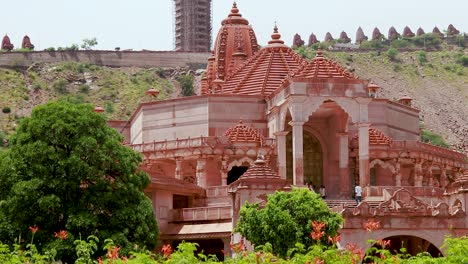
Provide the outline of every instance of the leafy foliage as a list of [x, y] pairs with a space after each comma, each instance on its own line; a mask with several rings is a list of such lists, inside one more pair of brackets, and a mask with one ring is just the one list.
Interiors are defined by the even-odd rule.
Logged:
[[182, 91], [182, 95], [186, 96], [190, 96], [195, 94], [193, 84], [193, 76], [188, 74], [186, 75], [179, 75], [181, 76], [177, 77], [177, 81], [180, 83]]
[[433, 145], [442, 147], [446, 148], [450, 147], [440, 135], [435, 133], [428, 130], [422, 130], [422, 141], [426, 143], [429, 143]]
[[[0, 159], [0, 240], [12, 244], [16, 236], [28, 237], [22, 232], [32, 226], [40, 227], [35, 236], [39, 250], [44, 251], [55, 248], [59, 257], [75, 255], [72, 241], [82, 236], [94, 235], [99, 238], [110, 238], [123, 247], [122, 252], [129, 252], [134, 244], [149, 248], [154, 247], [158, 234], [158, 228], [153, 212], [150, 200], [144, 195], [143, 190], [149, 183], [149, 176], [138, 169], [141, 159], [139, 154], [121, 144], [122, 136], [116, 131], [107, 125], [104, 116], [93, 112], [92, 105], [78, 105], [63, 101], [59, 101], [40, 106], [34, 109], [30, 118], [23, 119], [15, 134], [10, 137], [10, 147]], [[63, 232], [67, 232], [59, 248], [53, 235], [63, 238]]]
[[251, 204], [247, 203], [240, 209], [240, 218], [235, 230], [241, 234], [257, 246], [270, 243], [274, 252], [284, 257], [291, 248], [298, 243], [300, 243], [308, 247], [316, 243], [309, 235], [312, 230], [312, 222], [317, 221], [325, 223], [324, 231], [323, 242], [327, 241], [328, 236], [332, 237], [336, 235], [338, 229], [343, 222], [342, 216], [336, 213], [331, 212], [323, 200], [317, 194], [306, 189], [296, 189], [290, 192], [277, 192], [268, 196], [268, 200], [264, 208], [260, 208], [260, 204]]

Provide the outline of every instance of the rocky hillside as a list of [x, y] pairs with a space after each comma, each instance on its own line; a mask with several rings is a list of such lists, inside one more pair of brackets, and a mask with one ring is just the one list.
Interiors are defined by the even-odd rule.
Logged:
[[[160, 98], [171, 98], [181, 96], [180, 87], [176, 77], [187, 73], [187, 69], [135, 68], [111, 68], [81, 63], [68, 62], [55, 64], [36, 64], [27, 69], [0, 69], [0, 137], [5, 137], [13, 131], [21, 118], [30, 114], [32, 108], [49, 100], [64, 98], [78, 102], [87, 102], [103, 107], [110, 119], [128, 119], [141, 101], [146, 99], [145, 92], [152, 87], [160, 91]], [[325, 55], [338, 61], [361, 78], [371, 79], [382, 88], [378, 96], [395, 100], [404, 95], [412, 97], [414, 106], [421, 110], [421, 127], [442, 135], [452, 147], [468, 153], [468, 76], [467, 61], [462, 59], [468, 56], [465, 50], [446, 50], [433, 52], [402, 52], [395, 54], [374, 51], [365, 53], [333, 52], [326, 52]], [[305, 55], [314, 56], [313, 50]]]

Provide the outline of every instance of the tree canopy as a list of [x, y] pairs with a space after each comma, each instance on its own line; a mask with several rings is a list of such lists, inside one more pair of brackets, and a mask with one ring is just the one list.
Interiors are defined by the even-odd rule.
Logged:
[[146, 197], [143, 191], [150, 181], [149, 176], [138, 168], [142, 160], [140, 155], [122, 144], [123, 137], [115, 130], [107, 125], [105, 116], [94, 112], [92, 105], [74, 104], [62, 100], [37, 107], [33, 110], [31, 117], [22, 120], [16, 132], [10, 139], [10, 148], [1, 156], [0, 165], [0, 241], [11, 243], [19, 237], [28, 239], [31, 235], [30, 228], [38, 227], [34, 235], [35, 244], [42, 250], [56, 249], [59, 257], [75, 255], [73, 241], [77, 239], [85, 239], [90, 235], [97, 236], [102, 243], [105, 238], [109, 238], [122, 247], [122, 252], [127, 252], [137, 245], [151, 249], [155, 246], [159, 232], [150, 200]]
[[328, 236], [334, 237], [343, 221], [342, 216], [336, 213], [330, 211], [326, 204], [317, 194], [306, 189], [295, 189], [290, 192], [277, 192], [268, 196], [267, 204], [262, 209], [258, 203], [253, 204], [247, 203], [240, 209], [240, 217], [235, 230], [245, 237], [256, 246], [263, 245], [267, 243], [271, 244], [274, 252], [284, 257], [288, 254], [288, 250], [294, 248], [298, 242], [307, 247], [317, 242], [309, 236], [313, 230], [312, 225], [313, 221], [325, 223], [323, 230], [325, 232], [322, 238], [323, 242], [327, 242]]

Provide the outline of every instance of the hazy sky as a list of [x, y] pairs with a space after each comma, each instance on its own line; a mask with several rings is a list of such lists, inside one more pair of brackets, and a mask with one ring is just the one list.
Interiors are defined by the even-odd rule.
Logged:
[[[20, 47], [22, 38], [27, 33], [38, 51], [49, 47], [68, 46], [74, 43], [80, 44], [84, 38], [96, 37], [99, 43], [96, 49], [112, 49], [119, 47], [126, 49], [173, 50], [173, 0], [40, 0], [0, 0], [0, 34], [8, 34], [16, 48]], [[462, 0], [394, 0], [390, 1], [368, 0], [329, 0], [325, 1], [303, 0], [280, 1], [276, 0], [237, 0], [238, 6], [242, 15], [249, 20], [253, 26], [260, 44], [264, 45], [269, 39], [275, 21], [277, 21], [280, 32], [288, 45], [290, 45], [294, 34], [299, 33], [306, 42], [312, 31], [322, 41], [327, 31], [337, 38], [343, 29], [354, 40], [357, 27], [362, 27], [366, 35], [370, 36], [373, 28], [377, 26], [383, 34], [387, 35], [389, 27], [393, 25], [401, 34], [406, 24], [415, 32], [420, 25], [426, 32], [430, 32], [435, 25], [442, 31], [451, 23], [462, 32], [468, 32], [468, 0]], [[227, 16], [232, 5], [233, 0], [213, 0], [213, 39], [220, 26], [220, 21]]]

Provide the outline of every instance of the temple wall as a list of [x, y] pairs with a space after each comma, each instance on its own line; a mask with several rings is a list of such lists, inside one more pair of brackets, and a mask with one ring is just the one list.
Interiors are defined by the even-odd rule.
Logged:
[[4, 52], [0, 53], [0, 67], [28, 67], [34, 63], [76, 62], [89, 63], [103, 66], [116, 67], [188, 67], [195, 69], [206, 68], [207, 61], [211, 54], [208, 52], [185, 52], [163, 51], [81, 51], [54, 51], [50, 52], [46, 51], [16, 52]]
[[419, 111], [415, 109], [393, 102], [386, 100], [373, 100], [369, 105], [369, 119], [372, 126], [378, 129], [388, 136], [395, 140], [420, 140], [419, 115]]
[[202, 136], [208, 136], [208, 106], [206, 97], [189, 97], [187, 98], [180, 98], [177, 100], [170, 100], [162, 101], [151, 104], [147, 104], [142, 107], [143, 116], [142, 127], [142, 140], [146, 142], [170, 140], [189, 138], [194, 138]]
[[253, 96], [235, 96], [226, 95], [222, 96], [213, 96], [209, 97], [209, 136], [222, 136], [225, 132], [228, 129], [239, 123], [240, 119], [245, 124], [251, 127], [259, 130], [260, 134], [266, 137], [268, 136], [267, 129], [267, 121], [265, 115], [266, 104], [263, 99]]
[[138, 112], [135, 118], [132, 120], [130, 128], [130, 143], [133, 144], [139, 144], [143, 143], [142, 138], [142, 122], [143, 116], [142, 112]]

